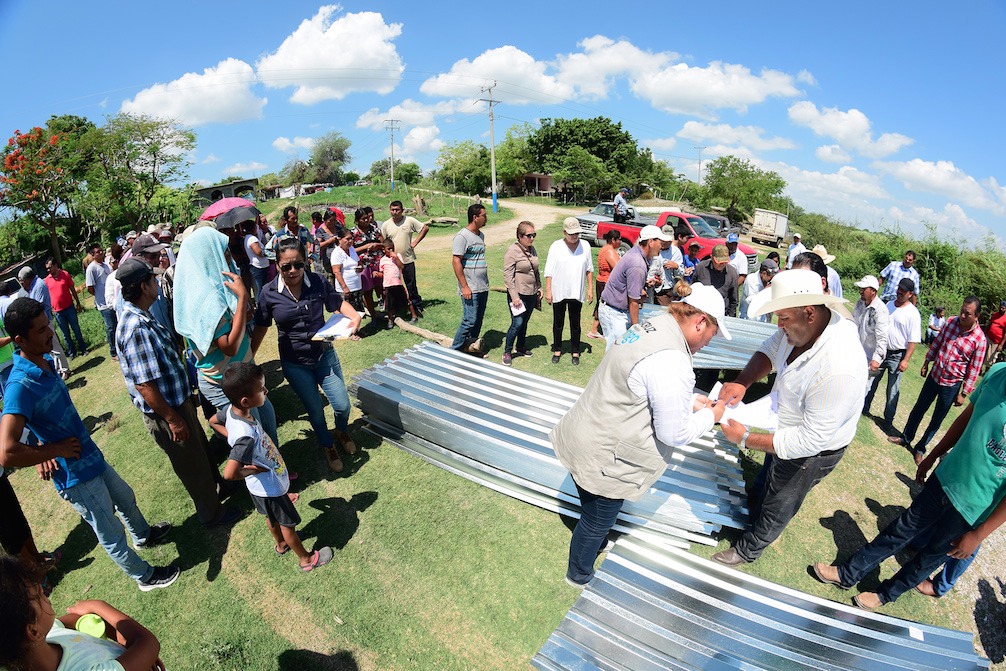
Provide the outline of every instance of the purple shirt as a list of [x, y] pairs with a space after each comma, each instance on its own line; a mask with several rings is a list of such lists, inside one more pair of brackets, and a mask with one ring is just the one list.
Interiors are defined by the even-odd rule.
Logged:
[[628, 311], [629, 300], [638, 300], [644, 295], [646, 278], [648, 271], [648, 262], [641, 247], [636, 245], [619, 260], [612, 270], [601, 296], [601, 300], [607, 305], [618, 310]]

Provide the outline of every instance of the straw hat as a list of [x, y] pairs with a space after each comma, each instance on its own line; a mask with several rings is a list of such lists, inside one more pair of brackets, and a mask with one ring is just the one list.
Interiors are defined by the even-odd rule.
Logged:
[[835, 260], [835, 256], [829, 254], [825, 246], [821, 244], [817, 244], [811, 251], [821, 257], [825, 264], [829, 264]]
[[822, 285], [821, 276], [809, 270], [803, 269], [791, 269], [777, 274], [773, 277], [772, 285], [763, 292], [770, 292], [770, 298], [752, 312], [748, 309], [751, 316], [756, 317], [783, 309], [816, 305], [823, 305], [830, 307], [843, 305], [847, 301], [829, 294], [825, 294]]
[[727, 328], [725, 317], [725, 307], [723, 298], [715, 288], [695, 282], [691, 288], [691, 293], [680, 301], [689, 304], [715, 318], [718, 323], [718, 334], [730, 341], [732, 337]]

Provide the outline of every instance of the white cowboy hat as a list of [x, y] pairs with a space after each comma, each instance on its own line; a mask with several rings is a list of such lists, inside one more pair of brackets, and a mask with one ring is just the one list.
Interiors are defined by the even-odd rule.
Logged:
[[733, 339], [726, 326], [724, 299], [714, 287], [696, 283], [691, 286], [692, 292], [681, 301], [686, 303], [717, 319], [719, 335], [728, 340]]
[[825, 246], [821, 244], [817, 244], [811, 251], [821, 257], [825, 264], [829, 264], [837, 258], [833, 255], [829, 254]]
[[753, 318], [782, 309], [815, 305], [824, 305], [830, 308], [844, 305], [847, 301], [832, 295], [824, 293], [821, 276], [812, 271], [804, 269], [792, 269], [778, 273], [773, 277], [771, 286], [760, 293], [770, 292], [770, 299], [760, 305], [752, 312], [749, 306], [749, 313]]

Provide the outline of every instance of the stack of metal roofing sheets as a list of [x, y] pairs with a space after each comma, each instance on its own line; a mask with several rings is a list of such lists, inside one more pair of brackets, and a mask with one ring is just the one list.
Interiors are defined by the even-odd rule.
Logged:
[[565, 618], [531, 662], [536, 668], [548, 671], [703, 669], [793, 669], [887, 671], [894, 669], [972, 670], [989, 668], [989, 662], [975, 654], [970, 634], [904, 621], [811, 596], [718, 565], [674, 548], [657, 548], [624, 536], [619, 540]]
[[[548, 438], [549, 431], [580, 396], [581, 389], [426, 343], [417, 346], [363, 372], [349, 385], [372, 430], [401, 447], [446, 469], [527, 502], [571, 516], [579, 516], [577, 491], [568, 473], [556, 459]], [[616, 528], [654, 540], [682, 545], [693, 542], [715, 545], [710, 536], [724, 527], [744, 528], [747, 517], [743, 480], [736, 447], [712, 432], [679, 451], [661, 478], [640, 501], [625, 503]]]
[[[693, 356], [693, 366], [697, 369], [743, 369], [751, 357], [758, 349], [761, 344], [778, 329], [774, 324], [725, 316], [724, 320], [733, 339], [727, 340], [718, 334], [701, 350]], [[640, 314], [641, 318], [647, 318], [665, 312], [667, 307], [645, 303]]]

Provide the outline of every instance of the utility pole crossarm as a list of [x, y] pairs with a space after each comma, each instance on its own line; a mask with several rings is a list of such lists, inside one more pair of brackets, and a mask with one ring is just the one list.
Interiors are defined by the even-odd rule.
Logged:
[[492, 207], [494, 213], [498, 212], [497, 184], [496, 173], [495, 151], [494, 130], [494, 116], [493, 107], [501, 101], [493, 100], [493, 90], [497, 85], [495, 79], [492, 85], [481, 90], [488, 93], [488, 98], [479, 99], [480, 101], [487, 102], [488, 106], [490, 127], [490, 147], [491, 169]]

